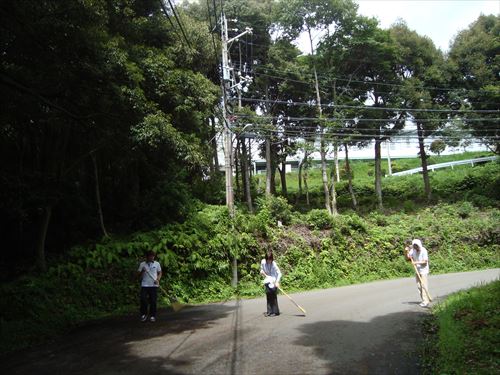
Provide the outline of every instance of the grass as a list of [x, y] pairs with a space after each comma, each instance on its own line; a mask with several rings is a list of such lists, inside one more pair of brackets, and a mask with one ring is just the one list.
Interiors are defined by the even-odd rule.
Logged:
[[426, 372], [434, 374], [500, 374], [500, 279], [490, 284], [459, 292], [452, 295], [433, 309], [434, 318], [433, 330], [431, 325], [431, 339], [426, 348], [427, 354], [431, 357], [428, 361]]
[[[372, 182], [374, 179], [374, 160], [351, 160], [351, 167], [353, 176], [355, 181], [363, 180]], [[493, 154], [489, 152], [467, 152], [459, 154], [437, 156], [437, 155], [429, 157], [428, 162], [429, 165], [454, 161], [472, 159], [487, 156], [492, 156]], [[391, 165], [393, 172], [402, 171], [422, 166], [419, 158], [406, 158], [404, 159], [392, 159]], [[308, 181], [309, 191], [313, 191], [321, 189], [322, 183], [321, 171], [319, 165], [310, 169]], [[298, 192], [298, 172], [294, 171], [287, 174], [287, 188], [289, 193], [293, 193]], [[347, 180], [345, 173], [345, 164], [343, 160], [339, 160], [339, 165], [342, 180]], [[387, 172], [387, 159], [382, 159], [382, 173], [384, 176]], [[265, 174], [257, 176], [261, 181], [260, 185], [265, 186]], [[470, 165], [464, 165], [453, 168], [456, 170], [465, 169], [469, 169]], [[278, 174], [276, 180], [277, 191], [280, 191], [280, 179]], [[332, 162], [329, 162], [329, 169], [331, 168]]]

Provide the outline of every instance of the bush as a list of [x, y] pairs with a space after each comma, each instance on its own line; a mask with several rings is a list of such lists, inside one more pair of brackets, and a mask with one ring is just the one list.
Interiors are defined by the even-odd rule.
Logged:
[[259, 216], [266, 220], [266, 223], [270, 225], [276, 225], [277, 221], [281, 221], [283, 225], [287, 225], [291, 222], [292, 214], [292, 208], [286, 199], [282, 197], [271, 196], [264, 198], [260, 198], [256, 201], [259, 208], [258, 216]]
[[458, 215], [463, 219], [469, 217], [471, 213], [474, 209], [473, 205], [469, 202], [468, 201], [464, 201], [458, 208], [457, 211]]
[[332, 215], [330, 215], [326, 209], [312, 209], [307, 215], [306, 221], [309, 227], [313, 229], [320, 230], [327, 229], [331, 228], [333, 223], [332, 219]]

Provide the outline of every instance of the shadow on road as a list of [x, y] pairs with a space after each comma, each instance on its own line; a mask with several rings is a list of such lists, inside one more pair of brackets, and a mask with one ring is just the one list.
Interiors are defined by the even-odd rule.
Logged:
[[420, 323], [426, 314], [422, 312], [414, 312], [410, 311], [390, 314], [378, 317], [368, 322], [361, 322], [341, 320], [327, 321], [305, 324], [298, 328], [302, 335], [294, 344], [313, 348], [315, 354], [319, 360], [326, 361], [327, 370], [329, 374], [418, 374], [419, 353], [417, 348], [420, 341], [422, 331]]
[[[3, 373], [28, 374], [131, 374], [182, 374], [175, 368], [181, 368], [189, 364], [188, 360], [184, 361], [174, 360], [170, 357], [197, 331], [208, 328], [218, 320], [225, 317], [234, 310], [236, 306], [218, 305], [211, 305], [188, 308], [178, 313], [173, 313], [162, 311], [159, 315], [159, 320], [155, 323], [140, 323], [136, 316], [131, 316], [102, 320], [79, 328], [52, 343], [14, 353], [4, 357], [0, 357], [0, 368]], [[133, 353], [130, 349], [130, 343], [134, 343], [134, 346], [151, 345], [163, 336], [176, 335], [183, 333], [187, 336], [173, 348], [165, 349], [160, 356], [143, 358]]]

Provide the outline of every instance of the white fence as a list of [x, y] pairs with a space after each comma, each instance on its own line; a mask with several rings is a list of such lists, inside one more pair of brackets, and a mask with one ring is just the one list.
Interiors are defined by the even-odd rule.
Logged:
[[[453, 169], [454, 166], [458, 165], [471, 164], [473, 167], [475, 163], [480, 163], [497, 160], [497, 156], [493, 156], [489, 157], [485, 157], [473, 159], [455, 161], [451, 162], [443, 163], [428, 165], [428, 170], [433, 171], [436, 169], [451, 167]], [[409, 175], [422, 172], [422, 167], [418, 167], [420, 168], [416, 168], [403, 171], [394, 173], [392, 173], [392, 176], [398, 176]]]

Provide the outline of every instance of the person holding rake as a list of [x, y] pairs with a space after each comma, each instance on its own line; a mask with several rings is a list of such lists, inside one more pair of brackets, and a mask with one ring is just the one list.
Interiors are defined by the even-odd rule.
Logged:
[[429, 305], [431, 298], [428, 289], [429, 260], [427, 249], [423, 246], [421, 240], [415, 238], [410, 244], [408, 240], [405, 247], [406, 255], [406, 259], [412, 263], [416, 272], [416, 279], [417, 285], [420, 295], [422, 302], [418, 305], [422, 307], [426, 307]]
[[162, 276], [162, 270], [159, 262], [155, 261], [156, 254], [152, 251], [148, 251], [146, 254], [146, 261], [141, 262], [138, 269], [138, 275], [141, 281], [140, 304], [141, 321], [146, 323], [148, 316], [148, 304], [149, 306], [149, 319], [152, 323], [156, 321], [157, 305], [157, 297], [160, 280]]
[[264, 259], [262, 259], [261, 264], [260, 274], [265, 277], [264, 282], [266, 292], [267, 304], [267, 311], [266, 316], [272, 317], [280, 315], [277, 298], [277, 291], [280, 285], [279, 283], [282, 275], [280, 270], [278, 266], [274, 260], [272, 251], [268, 251], [266, 254]]

